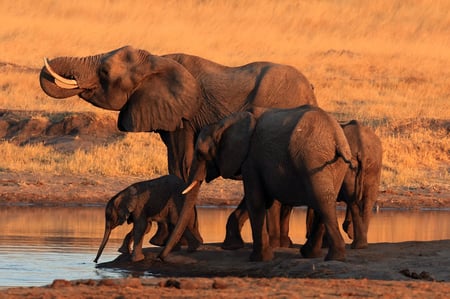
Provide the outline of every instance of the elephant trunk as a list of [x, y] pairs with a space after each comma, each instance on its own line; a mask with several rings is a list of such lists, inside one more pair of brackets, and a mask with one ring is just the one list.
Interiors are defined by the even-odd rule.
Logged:
[[106, 224], [105, 228], [104, 235], [102, 242], [98, 250], [98, 252], [96, 257], [94, 260], [95, 263], [97, 263], [109, 239], [111, 232], [112, 229], [111, 229], [110, 225]]
[[200, 187], [201, 183], [195, 185], [186, 195], [184, 204], [180, 214], [180, 216], [174, 229], [170, 236], [168, 241], [164, 248], [159, 255], [159, 258], [163, 261], [179, 241], [185, 230], [191, 218], [194, 217], [193, 212], [196, 201]]
[[168, 241], [166, 245], [159, 255], [160, 260], [164, 260], [179, 241], [192, 217], [196, 217], [193, 213], [195, 210], [195, 206], [201, 184], [206, 176], [206, 164], [204, 161], [199, 163], [195, 159], [191, 168], [190, 175], [188, 181], [188, 187], [182, 192], [185, 197], [183, 207], [180, 213], [179, 218], [175, 227], [170, 236]]
[[98, 64], [99, 66], [101, 55], [96, 55], [83, 58], [59, 57], [48, 61], [45, 57], [44, 62], [44, 66], [41, 70], [39, 78], [41, 87], [44, 92], [51, 97], [56, 98], [67, 98], [82, 93], [85, 88], [89, 88], [92, 84], [92, 80], [95, 80]]

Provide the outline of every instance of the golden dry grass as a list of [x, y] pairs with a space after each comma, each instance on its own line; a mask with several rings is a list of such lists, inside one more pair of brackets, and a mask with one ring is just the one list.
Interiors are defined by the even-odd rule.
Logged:
[[[267, 60], [294, 65], [302, 71], [314, 85], [320, 105], [342, 120], [356, 118], [373, 127], [382, 139], [384, 148], [383, 188], [420, 187], [450, 188], [450, 12], [450, 2], [429, 0], [415, 1], [292, 1], [248, 0], [199, 1], [129, 1], [19, 1], [0, 2], [0, 63], [10, 63], [21, 67], [2, 64], [0, 68], [0, 107], [10, 109], [58, 111], [94, 111], [98, 113], [111, 113], [93, 107], [79, 99], [57, 100], [49, 98], [40, 90], [35, 69], [41, 68], [43, 56], [84, 56], [108, 51], [127, 44], [146, 49], [155, 54], [185, 52], [205, 57], [227, 65], [237, 65], [257, 60]], [[81, 174], [91, 172], [109, 176], [133, 174], [148, 177], [165, 172], [165, 157], [144, 156], [142, 149], [152, 139], [159, 146], [158, 153], [164, 156], [164, 150], [153, 135], [148, 139], [139, 135], [132, 135], [122, 142], [90, 151], [62, 157], [42, 146], [13, 148], [11, 144], [0, 144], [1, 152], [21, 152], [21, 161], [16, 163], [17, 155], [5, 159], [0, 167], [33, 171], [68, 171]]]

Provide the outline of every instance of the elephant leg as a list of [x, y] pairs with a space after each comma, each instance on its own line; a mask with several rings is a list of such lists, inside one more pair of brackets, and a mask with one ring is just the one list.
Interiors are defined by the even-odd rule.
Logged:
[[350, 239], [354, 239], [354, 230], [352, 218], [352, 213], [350, 205], [352, 204], [347, 204], [346, 213], [345, 219], [342, 225], [343, 230], [347, 233], [347, 235]]
[[157, 246], [164, 246], [170, 234], [169, 228], [167, 222], [157, 222], [157, 230], [154, 236], [150, 239], [149, 243], [154, 245]]
[[130, 254], [131, 252], [131, 248], [133, 233], [133, 229], [129, 232], [128, 232], [124, 239], [122, 244], [121, 246], [118, 250], [118, 252], [125, 254]]
[[336, 213], [335, 199], [334, 201], [334, 205], [330, 204], [328, 209], [321, 209], [321, 219], [324, 223], [328, 238], [330, 244], [328, 252], [324, 260], [334, 260], [345, 261], [345, 243], [339, 230]]
[[[314, 226], [318, 224], [315, 224], [315, 218], [318, 217], [312, 208], [308, 207], [307, 211], [306, 220], [306, 226], [307, 230], [306, 237], [308, 240], [310, 237], [312, 238]], [[328, 239], [324, 231], [323, 233], [323, 237], [322, 244], [321, 248], [329, 248], [329, 244]]]
[[357, 202], [352, 203], [350, 206], [353, 225], [354, 239], [351, 245], [351, 249], [364, 249], [368, 247], [368, 238], [367, 238], [370, 220], [374, 203], [376, 199], [376, 195], [378, 192], [378, 186], [377, 184], [375, 190], [366, 189], [363, 197], [361, 202], [357, 203]]
[[267, 230], [269, 235], [269, 239], [271, 247], [274, 248], [280, 247], [280, 230], [281, 232], [280, 223], [280, 218], [281, 204], [278, 200], [274, 200], [273, 204], [272, 205], [267, 211]]
[[241, 235], [241, 231], [242, 227], [249, 217], [247, 208], [246, 204], [246, 200], [245, 196], [241, 201], [236, 209], [232, 212], [228, 218], [226, 226], [226, 234], [225, 239], [222, 245], [222, 249], [231, 250], [239, 249], [244, 247], [244, 242]]
[[308, 208], [306, 221], [307, 227], [307, 242], [301, 247], [300, 251], [303, 257], [308, 258], [316, 258], [322, 256], [322, 244], [325, 234], [325, 227], [322, 222], [320, 215], [311, 208]]
[[134, 238], [133, 243], [133, 249], [132, 256], [131, 258], [133, 262], [144, 260], [145, 257], [142, 252], [143, 239], [144, 235], [150, 231], [151, 226], [151, 222], [150, 222], [145, 219], [134, 219], [133, 236]]
[[266, 227], [266, 208], [264, 200], [264, 195], [261, 188], [252, 188], [250, 187], [248, 191], [245, 187], [245, 194], [251, 194], [251, 197], [246, 197], [246, 202], [252, 230], [253, 244], [253, 248], [252, 252], [250, 256], [250, 261], [267, 261], [272, 260], [273, 256], [272, 248], [270, 245], [269, 238]]
[[290, 218], [293, 207], [289, 205], [283, 205], [285, 204], [281, 205], [280, 214], [280, 247], [290, 247], [294, 244], [293, 243], [289, 236], [289, 226]]
[[190, 228], [186, 228], [185, 232], [183, 234], [184, 239], [186, 239], [188, 246], [188, 252], [192, 252], [196, 250], [202, 243], [196, 238], [194, 234], [191, 230]]
[[367, 232], [368, 228], [366, 225], [365, 220], [357, 204], [353, 202], [350, 206], [352, 223], [353, 225], [353, 230], [354, 238], [352, 243], [351, 246], [352, 249], [363, 249], [368, 247], [367, 236]]

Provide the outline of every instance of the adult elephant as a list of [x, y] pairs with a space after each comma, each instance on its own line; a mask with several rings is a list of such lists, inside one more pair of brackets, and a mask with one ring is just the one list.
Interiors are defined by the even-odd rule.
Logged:
[[59, 57], [47, 62], [40, 72], [40, 84], [45, 93], [54, 98], [66, 98], [76, 95], [96, 106], [105, 109], [119, 111], [118, 129], [128, 132], [158, 132], [167, 147], [168, 152], [169, 172], [186, 180], [192, 158], [195, 136], [202, 127], [215, 122], [237, 111], [247, 110], [253, 107], [274, 107], [285, 108], [308, 104], [317, 105], [311, 83], [297, 70], [290, 66], [266, 62], [256, 62], [237, 67], [227, 67], [199, 57], [183, 54], [153, 55], [146, 51], [126, 46], [107, 53], [86, 57]]
[[[341, 124], [351, 149], [353, 158], [357, 163], [355, 169], [348, 169], [342, 186], [339, 194], [338, 201], [344, 201], [347, 205], [346, 216], [343, 225], [343, 229], [353, 241], [351, 245], [352, 249], [363, 249], [368, 247], [368, 231], [373, 207], [376, 201], [378, 195], [381, 176], [382, 164], [382, 144], [380, 139], [370, 127], [366, 126], [355, 120]], [[307, 218], [307, 237], [317, 238], [321, 235], [314, 236], [310, 235], [312, 231], [324, 235], [323, 227], [320, 229], [314, 226], [318, 225], [315, 219], [315, 214], [313, 210], [308, 209]], [[281, 235], [286, 236], [289, 232], [285, 230], [289, 222], [282, 220], [281, 231]]]
[[[181, 215], [167, 246], [160, 254], [161, 259], [165, 257], [181, 235], [185, 228], [185, 223], [191, 218], [189, 210], [195, 203], [195, 196], [188, 196], [192, 187], [213, 179], [209, 174], [209, 169], [216, 168], [216, 174], [226, 178], [242, 175], [246, 202], [248, 208], [253, 238], [253, 251], [250, 257], [252, 261], [270, 260], [273, 255], [265, 227], [266, 209], [271, 207], [275, 198], [285, 205], [308, 205], [319, 213], [321, 222], [326, 228], [330, 243], [330, 248], [326, 260], [345, 260], [345, 244], [337, 226], [336, 209], [336, 200], [346, 172], [351, 162], [351, 152], [343, 131], [336, 120], [319, 108], [306, 105], [289, 109], [272, 109], [265, 112], [257, 119], [250, 112], [240, 112], [202, 130], [198, 138], [188, 182], [189, 186], [184, 192], [187, 196]], [[309, 239], [300, 251], [304, 257], [316, 257], [321, 255], [322, 239]]]
[[[257, 107], [289, 108], [305, 104], [317, 105], [311, 83], [297, 70], [290, 66], [266, 62], [255, 62], [237, 67], [227, 67], [199, 57], [183, 54], [153, 55], [146, 51], [126, 46], [107, 53], [85, 57], [61, 57], [46, 61], [40, 73], [40, 84], [45, 93], [54, 98], [66, 98], [77, 95], [88, 102], [100, 108], [119, 111], [118, 128], [123, 131], [132, 132], [152, 131], [158, 132], [167, 148], [169, 173], [186, 180], [193, 156], [194, 145], [198, 132], [205, 126], [226, 117], [235, 112], [247, 110]], [[241, 203], [238, 208], [230, 217], [231, 226], [235, 227], [239, 217], [246, 204]]]

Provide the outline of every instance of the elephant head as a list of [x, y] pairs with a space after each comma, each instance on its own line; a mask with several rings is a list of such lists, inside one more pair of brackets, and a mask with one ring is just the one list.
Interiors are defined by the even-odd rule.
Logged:
[[224, 178], [239, 178], [242, 164], [246, 157], [250, 143], [250, 138], [256, 123], [256, 119], [251, 112], [239, 112], [213, 125], [204, 128], [200, 133], [196, 143], [195, 151], [196, 155], [193, 160], [190, 172], [188, 183], [195, 184], [204, 180], [209, 182], [220, 176]]
[[85, 57], [60, 57], [49, 61], [45, 59], [45, 65], [40, 72], [40, 84], [45, 93], [54, 98], [65, 98], [76, 95], [98, 107], [110, 110], [120, 111], [118, 122], [119, 130], [132, 132], [139, 131], [173, 131], [183, 126], [182, 120], [193, 120], [202, 105], [201, 90], [197, 81], [183, 66], [172, 59], [153, 55], [145, 51], [126, 46], [107, 53]]
[[176, 226], [166, 246], [159, 256], [163, 260], [179, 240], [189, 221], [197, 197], [198, 189], [203, 181], [209, 182], [221, 175], [224, 178], [238, 178], [241, 174], [241, 166], [245, 161], [250, 144], [251, 137], [256, 124], [256, 120], [252, 113], [246, 112], [240, 112], [222, 120], [215, 124], [208, 126], [201, 130], [195, 146], [195, 153], [187, 182], [188, 186], [183, 192], [186, 196], [185, 201]]
[[[135, 196], [130, 196], [125, 193], [121, 192], [109, 200], [106, 206], [105, 211], [105, 225], [104, 236], [95, 259], [94, 262], [97, 262], [101, 255], [109, 239], [112, 230], [118, 226], [124, 224], [126, 220], [129, 224], [131, 222], [130, 215], [136, 207], [136, 203]], [[136, 188], [133, 187], [128, 190], [130, 193], [137, 192]]]

